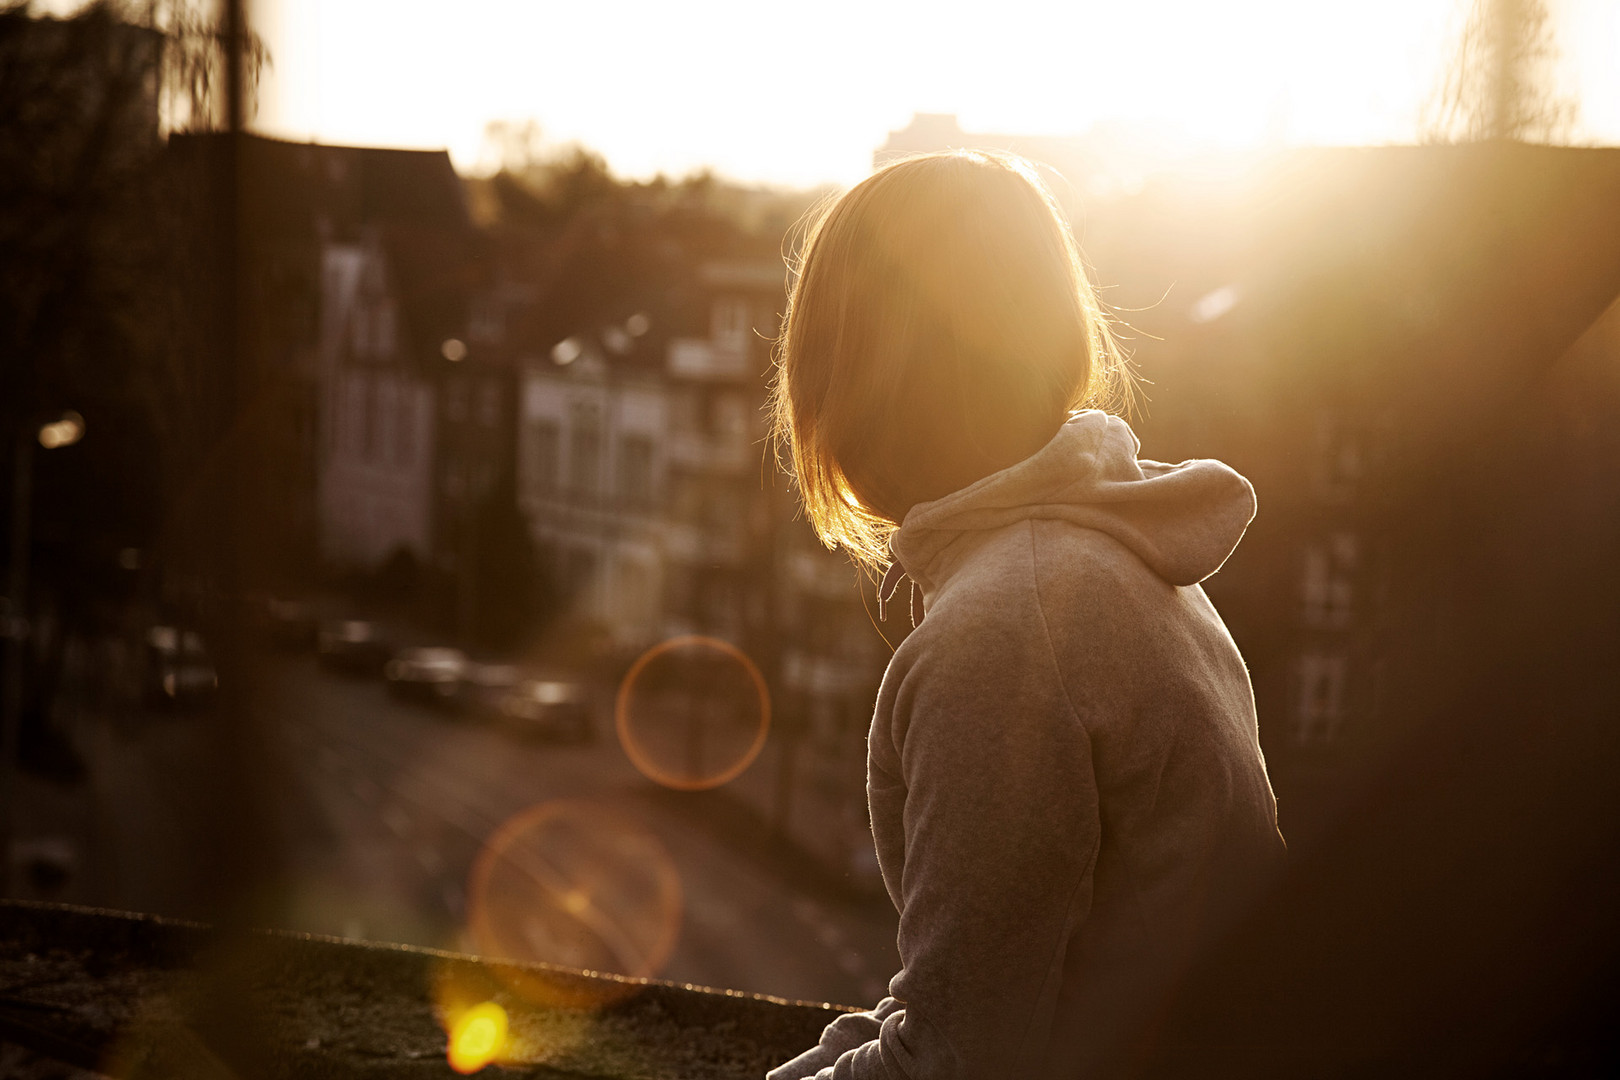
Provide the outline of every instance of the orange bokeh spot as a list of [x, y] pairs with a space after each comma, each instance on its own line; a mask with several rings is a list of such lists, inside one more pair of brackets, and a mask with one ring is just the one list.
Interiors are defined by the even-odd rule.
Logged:
[[[473, 867], [468, 890], [469, 929], [477, 952], [491, 959], [535, 962], [588, 972], [642, 978], [657, 975], [673, 950], [681, 923], [682, 895], [678, 870], [658, 839], [633, 821], [600, 804], [560, 799], [531, 809], [504, 823], [486, 844]], [[584, 979], [569, 972], [514, 965], [495, 965], [496, 974], [514, 991], [535, 1003], [572, 1008], [597, 1008], [636, 991], [637, 982]]]
[[714, 788], [728, 782], [749, 767], [763, 747], [770, 725], [770, 696], [764, 679], [755, 664], [740, 649], [720, 639], [689, 634], [664, 641], [637, 658], [620, 685], [615, 709], [618, 738], [629, 760], [648, 778], [673, 789], [690, 791]]
[[508, 1032], [508, 1018], [505, 1010], [496, 1002], [486, 1001], [466, 1010], [453, 1020], [450, 1027], [447, 1056], [450, 1066], [458, 1073], [466, 1074], [478, 1071], [496, 1059], [505, 1048]]

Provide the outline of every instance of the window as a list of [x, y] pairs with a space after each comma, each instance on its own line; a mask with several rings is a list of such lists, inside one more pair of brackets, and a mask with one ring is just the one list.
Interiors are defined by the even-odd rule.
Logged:
[[397, 380], [391, 377], [381, 377], [376, 380], [375, 390], [377, 403], [374, 440], [376, 445], [375, 459], [381, 464], [393, 460], [398, 427], [398, 414], [402, 397]]
[[599, 491], [602, 441], [599, 418], [593, 413], [583, 411], [576, 416], [570, 438], [568, 467], [570, 492], [577, 498], [594, 497]]
[[482, 296], [474, 303], [470, 323], [470, 336], [479, 341], [500, 341], [504, 335], [504, 321], [501, 303], [497, 298], [490, 296]]
[[802, 640], [809, 651], [819, 655], [838, 655], [846, 626], [844, 616], [845, 602], [822, 597], [805, 597], [804, 604], [807, 625]]
[[396, 465], [407, 466], [413, 462], [415, 453], [415, 438], [417, 397], [411, 386], [401, 386], [396, 405], [394, 423], [393, 456]]
[[688, 524], [697, 524], [704, 507], [704, 489], [699, 479], [689, 473], [679, 472], [673, 477], [670, 484], [669, 507], [670, 515], [673, 519]]
[[1349, 626], [1353, 612], [1354, 580], [1359, 558], [1359, 544], [1355, 533], [1336, 533], [1324, 543], [1308, 545], [1304, 551], [1301, 587], [1302, 619], [1307, 626], [1337, 629]]
[[654, 587], [654, 574], [651, 567], [633, 558], [623, 557], [615, 560], [613, 617], [623, 624], [642, 630], [654, 630], [658, 613], [656, 604], [657, 596]]
[[617, 489], [620, 500], [628, 507], [644, 508], [650, 505], [652, 500], [652, 467], [653, 447], [651, 439], [644, 435], [629, 435], [621, 439], [617, 462], [618, 470]]
[[1330, 414], [1325, 414], [1318, 418], [1316, 471], [1319, 489], [1324, 497], [1339, 499], [1352, 495], [1362, 475], [1364, 462], [1363, 441], [1358, 431]]
[[700, 418], [702, 411], [696, 391], [689, 388], [671, 390], [668, 401], [670, 431], [678, 432], [694, 432], [700, 430]]
[[492, 379], [482, 382], [479, 388], [478, 423], [487, 428], [493, 428], [498, 424], [500, 413], [500, 384]]
[[533, 494], [538, 497], [548, 498], [556, 496], [559, 480], [559, 461], [560, 435], [558, 422], [549, 419], [535, 420], [530, 426], [528, 447], [529, 455], [529, 486]]
[[445, 495], [450, 501], [459, 502], [467, 489], [467, 478], [464, 463], [458, 456], [447, 454], [444, 458], [442, 473], [442, 489]]
[[1363, 494], [1368, 481], [1388, 457], [1394, 424], [1393, 414], [1387, 411], [1371, 413], [1358, 411], [1352, 416], [1342, 415], [1333, 410], [1323, 410], [1316, 417], [1314, 459], [1311, 466], [1317, 496], [1331, 502], [1343, 502]]
[[714, 339], [719, 343], [735, 346], [745, 344], [751, 328], [749, 308], [745, 300], [733, 297], [728, 297], [716, 301], [712, 310], [712, 326]]
[[1294, 741], [1300, 744], [1332, 742], [1337, 736], [1344, 716], [1348, 667], [1348, 659], [1343, 653], [1305, 653], [1298, 660], [1298, 697], [1294, 720]]
[[745, 437], [747, 432], [749, 411], [746, 401], [740, 395], [733, 393], [719, 394], [712, 400], [710, 416], [710, 432], [717, 438], [730, 441]]
[[363, 375], [353, 374], [344, 381], [345, 410], [344, 425], [347, 431], [341, 441], [348, 453], [356, 457], [363, 455], [369, 438], [368, 432], [367, 381]]
[[354, 307], [351, 323], [351, 348], [353, 355], [360, 357], [369, 356], [371, 349], [371, 341], [369, 313], [363, 301]]
[[741, 532], [745, 501], [741, 492], [731, 485], [715, 484], [708, 489], [703, 515], [703, 520], [708, 527], [717, 532], [736, 534]]
[[569, 596], [586, 596], [588, 604], [589, 595], [587, 591], [592, 585], [596, 574], [597, 560], [595, 553], [584, 547], [570, 547], [565, 549], [562, 562], [562, 587]]
[[676, 563], [668, 566], [664, 574], [664, 606], [666, 612], [677, 615], [689, 615], [694, 607], [697, 594], [697, 585], [693, 571], [689, 568]]
[[395, 308], [391, 301], [383, 301], [378, 304], [375, 310], [376, 327], [375, 342], [376, 355], [383, 357], [391, 357], [395, 349], [397, 333], [397, 324]]
[[361, 452], [363, 460], [369, 462], [377, 459], [381, 435], [380, 431], [384, 409], [381, 380], [369, 378], [363, 381], [362, 395], [364, 419]]

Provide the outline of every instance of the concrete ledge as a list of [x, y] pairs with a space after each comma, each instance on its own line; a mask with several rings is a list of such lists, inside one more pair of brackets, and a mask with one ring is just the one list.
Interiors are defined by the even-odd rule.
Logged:
[[478, 1001], [493, 1000], [507, 1010], [511, 1034], [505, 1053], [482, 1076], [759, 1080], [770, 1067], [808, 1047], [840, 1008], [654, 981], [618, 979], [538, 965], [500, 964], [428, 949], [359, 943], [280, 932], [229, 933], [200, 925], [128, 913], [0, 900], [0, 1038], [68, 1065], [131, 1076], [448, 1077], [446, 1018]]

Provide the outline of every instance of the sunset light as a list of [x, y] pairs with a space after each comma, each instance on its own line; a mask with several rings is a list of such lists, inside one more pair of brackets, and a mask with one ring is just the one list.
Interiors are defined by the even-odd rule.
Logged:
[[[915, 111], [956, 113], [966, 130], [1081, 135], [1099, 124], [1163, 154], [1290, 144], [1353, 144], [1413, 141], [1467, 10], [1458, 0], [1371, 0], [1358, 4], [1250, 0], [1218, 5], [1177, 0], [1059, 5], [1017, 0], [991, 6], [835, 2], [807, 18], [800, 9], [727, 0], [675, 7], [645, 3], [563, 5], [471, 0], [447, 23], [438, 7], [419, 2], [267, 0], [254, 9], [273, 58], [259, 119], [262, 129], [295, 138], [449, 148], [459, 168], [489, 166], [483, 132], [487, 121], [534, 118], [552, 141], [582, 141], [626, 175], [681, 174], [707, 166], [736, 179], [801, 184], [858, 179], [869, 168], [871, 150]], [[1553, 12], [1568, 85], [1581, 99], [1584, 136], [1612, 138], [1620, 129], [1616, 12], [1600, 0], [1564, 0]]]
[[507, 1038], [508, 1020], [506, 1012], [498, 1003], [487, 1001], [467, 1010], [454, 1021], [449, 1034], [448, 1061], [452, 1069], [461, 1074], [476, 1072], [492, 1062], [501, 1053]]
[[1612, 991], [1620, 968], [1620, 293], [1620, 0], [837, 0], [795, 5], [723, 0], [0, 0], [0, 986], [0, 1074], [699, 1077], [706, 1080], [1142, 1076], [1620, 1076]]

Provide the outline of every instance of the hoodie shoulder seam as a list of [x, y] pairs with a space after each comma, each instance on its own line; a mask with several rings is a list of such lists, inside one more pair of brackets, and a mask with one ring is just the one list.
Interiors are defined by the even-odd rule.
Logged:
[[[1089, 731], [1075, 706], [1062, 672], [1041, 594], [1035, 524], [1033, 520], [1026, 520], [1029, 538], [1031, 587], [1037, 616], [1040, 621], [1042, 634], [1048, 647], [1048, 655], [1058, 687], [1062, 694], [1064, 702], [1088, 744], [1090, 740]], [[1065, 909], [1065, 925], [1080, 892], [1094, 871], [1095, 860], [1100, 850], [1100, 832], [1098, 847], [1091, 852], [1087, 869], [1076, 882]], [[1037, 996], [1037, 1003], [1044, 1002], [1049, 986], [1054, 977], [1062, 979], [1061, 965], [1056, 965], [1050, 960]], [[1019, 1041], [1019, 1055], [1025, 1054], [1030, 1034], [1028, 1024]], [[1065, 943], [1061, 939], [1052, 946], [1054, 960], [1061, 952]], [[1036, 1017], [1033, 1011], [1029, 1018], [1029, 1025], [1034, 1025]]]
[[1089, 730], [1075, 705], [1060, 664], [1040, 588], [1038, 558], [1034, 519], [1026, 519], [1025, 524], [1028, 531], [1030, 546], [1031, 585], [1037, 615], [1039, 619], [1043, 638], [1047, 646], [1048, 656], [1057, 684], [1063, 695], [1064, 702], [1073, 718], [1090, 739]]

